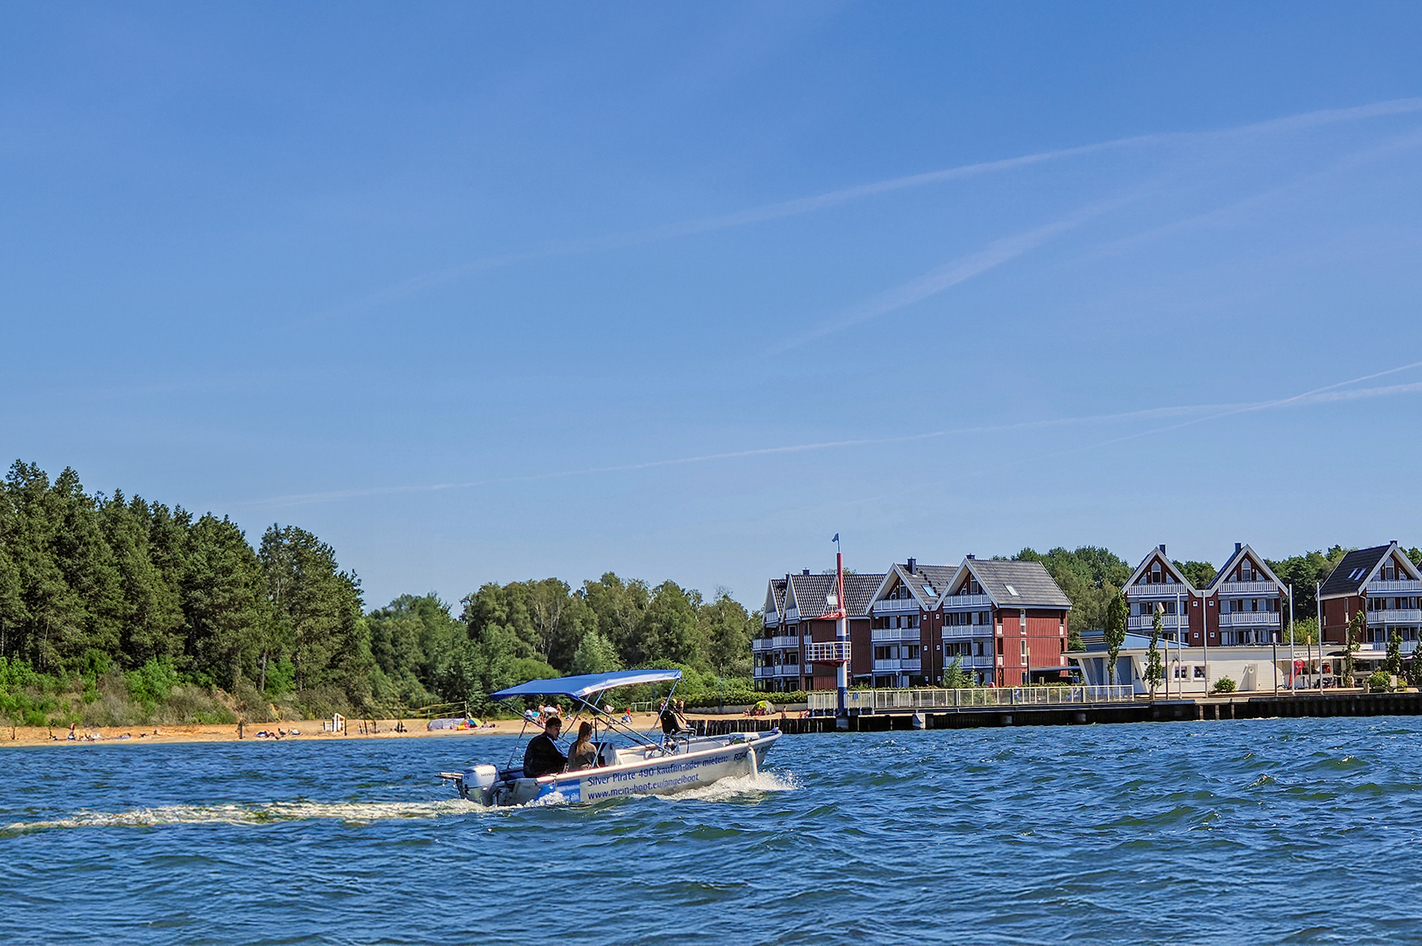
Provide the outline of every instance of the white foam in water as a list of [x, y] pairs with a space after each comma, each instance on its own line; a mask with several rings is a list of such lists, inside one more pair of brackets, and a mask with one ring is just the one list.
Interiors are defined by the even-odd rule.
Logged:
[[688, 800], [717, 802], [760, 793], [793, 791], [801, 786], [789, 773], [762, 772], [753, 774], [724, 778], [711, 784], [661, 797], [668, 801], [683, 801]]
[[421, 819], [463, 814], [483, 810], [480, 806], [458, 799], [425, 802], [347, 803], [289, 802], [254, 805], [178, 806], [133, 809], [117, 813], [79, 811], [66, 818], [0, 825], [0, 832], [21, 832], [51, 829], [97, 827], [148, 827], [182, 824], [212, 824], [257, 825], [291, 821], [326, 819], [363, 823], [392, 819]]
[[[133, 809], [119, 813], [80, 811], [63, 818], [0, 825], [0, 834], [71, 828], [138, 827], [191, 824], [261, 825], [292, 821], [328, 819], [356, 823], [367, 823], [395, 819], [426, 819], [493, 810], [460, 798], [436, 801], [367, 803], [347, 802], [280, 802], [254, 805], [174, 806]], [[792, 791], [800, 786], [789, 774], [761, 773], [721, 779], [715, 783], [665, 796], [631, 796], [636, 797], [659, 797], [669, 801], [689, 800], [719, 802], [760, 793]], [[554, 793], [525, 804], [529, 808], [567, 804], [568, 799], [561, 793]]]

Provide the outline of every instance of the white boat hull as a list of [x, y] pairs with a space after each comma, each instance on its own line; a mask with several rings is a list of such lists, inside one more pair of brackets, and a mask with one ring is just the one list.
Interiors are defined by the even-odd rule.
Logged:
[[674, 751], [631, 749], [620, 750], [615, 764], [529, 779], [520, 777], [500, 777], [488, 785], [479, 785], [472, 768], [464, 773], [445, 773], [454, 781], [461, 796], [493, 806], [521, 805], [529, 802], [583, 804], [632, 795], [664, 795], [713, 784], [721, 779], [758, 773], [768, 751], [782, 734], [777, 729], [764, 733], [735, 733], [722, 737], [700, 737], [678, 742]]

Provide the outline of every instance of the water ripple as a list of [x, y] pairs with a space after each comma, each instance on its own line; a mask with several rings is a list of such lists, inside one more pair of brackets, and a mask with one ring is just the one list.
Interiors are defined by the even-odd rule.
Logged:
[[[1392, 942], [1416, 938], [1422, 884], [1408, 866], [1422, 846], [1422, 721], [1333, 719], [977, 730], [785, 737], [761, 773], [670, 798], [636, 797], [592, 805], [489, 810], [453, 797], [430, 773], [464, 766], [465, 744], [413, 739], [349, 743], [127, 746], [83, 755], [53, 747], [5, 750], [7, 778], [0, 790], [0, 880], [7, 892], [0, 928], [2, 942], [267, 942], [389, 943], [548, 939], [577, 943], [878, 943], [921, 942], [1038, 943], [1065, 937], [1104, 942]], [[504, 758], [514, 746], [494, 737], [476, 747], [490, 758]]]

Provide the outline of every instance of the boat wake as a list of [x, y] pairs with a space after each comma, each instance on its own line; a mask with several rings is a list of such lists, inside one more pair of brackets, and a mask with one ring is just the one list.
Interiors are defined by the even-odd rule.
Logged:
[[654, 796], [668, 802], [701, 801], [719, 802], [763, 794], [793, 791], [800, 787], [799, 782], [790, 773], [757, 772], [759, 773], [723, 778], [711, 784], [664, 796]]
[[63, 818], [12, 823], [0, 826], [0, 837], [45, 830], [80, 828], [132, 827], [153, 827], [188, 824], [258, 825], [309, 820], [333, 820], [354, 824], [365, 824], [394, 819], [427, 819], [468, 814], [483, 808], [460, 799], [420, 802], [276, 802], [268, 804], [195, 806], [184, 805], [134, 809], [116, 813], [81, 810]]
[[[355, 825], [402, 819], [431, 819], [496, 811], [474, 802], [456, 799], [417, 802], [324, 802], [302, 801], [243, 805], [235, 804], [204, 806], [184, 805], [136, 808], [120, 812], [79, 810], [65, 817], [0, 824], [0, 838], [40, 831], [91, 828], [142, 828], [198, 824], [254, 826], [325, 819]], [[700, 801], [723, 802], [773, 792], [792, 791], [800, 786], [791, 775], [765, 773], [725, 778], [708, 785], [665, 796], [628, 796], [659, 799], [668, 802]], [[567, 799], [558, 792], [521, 806], [527, 808], [567, 804]]]

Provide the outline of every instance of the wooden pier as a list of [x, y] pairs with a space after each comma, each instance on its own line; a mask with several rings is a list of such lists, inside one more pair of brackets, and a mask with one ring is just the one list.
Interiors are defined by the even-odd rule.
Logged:
[[1422, 715], [1422, 692], [1378, 693], [1338, 692], [1223, 697], [1035, 707], [1031, 706], [976, 708], [944, 712], [924, 711], [880, 711], [849, 716], [841, 721], [831, 716], [789, 717], [770, 716], [696, 720], [693, 724], [699, 735], [722, 735], [735, 732], [761, 732], [777, 728], [787, 734], [897, 731], [1045, 725], [1069, 725], [1247, 719], [1400, 716]]

